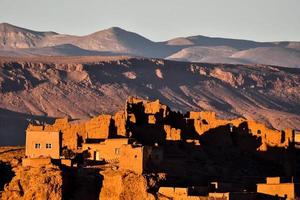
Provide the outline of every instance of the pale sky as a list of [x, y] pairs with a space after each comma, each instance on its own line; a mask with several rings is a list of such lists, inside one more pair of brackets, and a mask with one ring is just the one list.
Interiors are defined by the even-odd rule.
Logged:
[[130, 31], [138, 33], [154, 41], [163, 41], [180, 36], [201, 35], [218, 37], [237, 38], [261, 41], [272, 41], [287, 40], [300, 41], [300, 0], [0, 0], [0, 22], [5, 22], [31, 29], [41, 31], [47, 31], [49, 30], [61, 33], [80, 35], [84, 35], [114, 26], [117, 26]]

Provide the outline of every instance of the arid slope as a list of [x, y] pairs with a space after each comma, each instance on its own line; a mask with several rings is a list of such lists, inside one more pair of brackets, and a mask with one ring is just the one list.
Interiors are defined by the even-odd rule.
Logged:
[[84, 119], [102, 113], [113, 113], [123, 108], [126, 98], [131, 95], [152, 99], [159, 99], [172, 108], [183, 111], [196, 110], [209, 110], [216, 111], [220, 117], [232, 117], [241, 116], [257, 120], [279, 129], [287, 127], [300, 129], [300, 70], [296, 69], [265, 66], [227, 65], [221, 64], [217, 65], [198, 63], [188, 63], [162, 60], [158, 59], [112, 58], [105, 61], [92, 56], [90, 63], [88, 57], [77, 58], [76, 62], [69, 62], [70, 58], [42, 58], [32, 60], [28, 59], [1, 59], [0, 78], [0, 109], [1, 125], [0, 130], [1, 144], [22, 144], [24, 140], [24, 128], [30, 120], [50, 121], [54, 117], [68, 117], [74, 119]]

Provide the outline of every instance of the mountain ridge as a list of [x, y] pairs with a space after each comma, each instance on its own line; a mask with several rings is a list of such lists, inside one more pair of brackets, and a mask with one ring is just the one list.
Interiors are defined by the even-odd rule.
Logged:
[[[274, 65], [299, 68], [300, 46], [300, 42], [279, 41], [271, 42], [258, 42], [250, 40], [235, 39], [216, 37], [209, 37], [200, 35], [174, 38], [166, 41], [159, 42], [155, 42], [146, 38], [136, 33], [125, 30], [119, 27], [113, 27], [82, 36], [62, 34], [50, 31], [44, 32], [35, 31], [19, 27], [3, 22], [0, 26], [0, 55], [5, 56], [34, 56], [47, 55], [43, 49], [52, 47], [52, 51], [48, 51], [48, 56], [54, 56], [58, 55], [65, 56], [73, 56], [88, 55], [89, 50], [91, 56], [104, 54], [108, 52], [112, 54], [137, 56], [153, 58], [173, 59], [179, 61], [200, 62], [238, 64], [259, 64]], [[69, 44], [73, 46], [74, 50], [70, 50], [68, 54], [60, 51], [60, 46]], [[218, 49], [219, 54], [212, 56], [204, 51], [205, 48]], [[226, 49], [230, 48], [236, 50], [237, 55], [243, 55], [242, 58], [227, 54]], [[261, 59], [262, 51], [258, 48], [265, 48], [262, 55], [266, 54], [269, 58]], [[294, 56], [287, 58], [288, 52], [293, 52]], [[82, 49], [82, 54], [78, 54], [78, 48]], [[225, 47], [223, 52], [219, 47]]]

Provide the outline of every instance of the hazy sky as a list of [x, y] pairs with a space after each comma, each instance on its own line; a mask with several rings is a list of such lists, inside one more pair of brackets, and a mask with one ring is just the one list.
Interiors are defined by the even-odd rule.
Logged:
[[19, 26], [41, 31], [48, 30], [52, 30], [61, 33], [83, 35], [114, 26], [118, 26], [124, 29], [138, 33], [154, 41], [161, 41], [180, 36], [200, 35], [249, 39], [261, 41], [290, 40], [300, 41], [300, 0], [0, 0], [0, 22], [7, 22]]

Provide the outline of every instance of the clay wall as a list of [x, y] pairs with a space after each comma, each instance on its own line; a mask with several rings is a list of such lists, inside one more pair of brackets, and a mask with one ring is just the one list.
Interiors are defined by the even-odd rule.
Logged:
[[194, 120], [194, 127], [196, 131], [199, 135], [201, 135], [207, 131], [211, 129], [216, 128], [220, 126], [225, 126], [223, 125], [231, 124], [236, 127], [244, 121], [244, 119], [240, 118], [229, 120], [217, 119], [214, 112], [191, 112], [192, 116], [192, 117], [196, 118]]
[[125, 112], [123, 111], [118, 111], [120, 112], [115, 113], [114, 117], [113, 120], [114, 118], [114, 122], [116, 129], [116, 133], [118, 136], [122, 136], [126, 137], [127, 136], [126, 129], [126, 119]]
[[[51, 131], [62, 132], [62, 147], [66, 146], [67, 147], [72, 150], [76, 150], [78, 147], [78, 140], [80, 136], [83, 140], [88, 138], [95, 139], [107, 139], [111, 133], [112, 117], [109, 115], [100, 115], [93, 118], [88, 121], [84, 122], [69, 122], [67, 118], [60, 119], [56, 119], [55, 123], [51, 125], [38, 126], [30, 125], [28, 126], [27, 130], [30, 130]], [[118, 127], [117, 127], [121, 134], [124, 134], [125, 127], [119, 123], [123, 123], [119, 121]]]
[[66, 146], [70, 149], [72, 149], [74, 150], [78, 148], [78, 137], [86, 138], [86, 130], [84, 124], [80, 123], [75, 123], [77, 124], [71, 124], [65, 129], [61, 129], [62, 135], [62, 145], [63, 147]]
[[201, 135], [211, 129], [229, 124], [232, 124], [233, 127], [239, 127], [240, 123], [246, 122], [248, 127], [249, 133], [254, 136], [261, 138], [262, 145], [257, 149], [261, 151], [266, 151], [268, 147], [283, 147], [287, 148], [293, 140], [293, 131], [290, 129], [286, 129], [282, 131], [270, 129], [263, 124], [253, 121], [249, 121], [242, 118], [238, 118], [231, 120], [217, 119], [214, 112], [205, 111], [203, 112], [189, 112], [189, 119], [194, 120], [194, 127], [196, 132]]
[[[300, 138], [299, 134], [294, 134], [290, 128], [282, 131], [275, 130], [268, 128], [263, 124], [241, 118], [237, 118], [232, 120], [220, 119], [216, 118], [216, 113], [208, 111], [198, 112], [189, 112], [188, 118], [183, 118], [183, 116], [171, 111], [167, 106], [160, 103], [159, 100], [153, 101], [141, 100], [130, 96], [126, 102], [125, 110], [116, 113], [113, 117], [109, 115], [100, 115], [85, 122], [80, 122], [76, 123], [70, 122], [66, 118], [62, 119], [57, 119], [53, 125], [35, 126], [29, 125], [27, 131], [56, 131], [62, 133], [62, 146], [67, 147], [72, 150], [77, 150], [80, 144], [79, 140], [83, 141], [88, 138], [93, 139], [105, 139], [118, 136], [129, 137], [131, 131], [134, 137], [139, 136], [142, 138], [149, 138], [148, 143], [164, 140], [171, 140], [176, 141], [184, 139], [199, 139], [200, 136], [210, 130], [222, 126], [231, 124], [234, 129], [242, 133], [246, 132], [254, 136], [261, 138], [261, 146], [257, 149], [264, 152], [270, 147], [282, 147], [287, 148], [293, 141], [294, 135], [296, 140], [300, 142]], [[242, 130], [238, 128], [243, 123], [247, 123], [247, 129]]]
[[49, 131], [26, 131], [26, 150], [25, 155], [29, 158], [50, 157], [55, 159], [59, 159], [60, 157], [61, 141], [59, 132]]
[[296, 143], [300, 143], [300, 132], [296, 132], [295, 135], [295, 141]]
[[133, 171], [139, 174], [141, 174], [143, 173], [144, 165], [144, 147], [140, 146], [124, 145], [121, 148], [121, 154], [119, 162], [119, 168], [123, 170], [128, 170]]
[[300, 132], [298, 131], [299, 132], [295, 131], [294, 132], [294, 137], [295, 147], [298, 149], [300, 149]]
[[84, 137], [86, 132], [85, 125], [84, 123], [70, 123], [67, 118], [62, 118], [64, 119], [56, 119], [55, 123], [51, 125], [45, 125], [44, 128], [45, 131], [60, 131], [62, 134], [62, 147], [66, 146], [67, 147], [70, 149], [74, 150], [77, 149], [78, 144], [77, 143], [77, 135]]
[[90, 154], [90, 160], [104, 160], [108, 162], [120, 161], [119, 160], [119, 159], [121, 155], [121, 147], [124, 145], [128, 144], [128, 139], [126, 138], [120, 138], [116, 139], [108, 139], [103, 142], [99, 143], [94, 143], [90, 144], [88, 143], [84, 143], [82, 147], [83, 150], [87, 150]]
[[158, 192], [159, 194], [171, 199], [176, 200], [196, 200], [207, 199], [207, 197], [201, 196], [192, 196], [188, 195], [188, 188], [172, 187], [160, 187]]
[[266, 180], [267, 184], [279, 184], [280, 182], [280, 177], [267, 177]]
[[194, 119], [205, 119], [209, 121], [213, 121], [216, 119], [216, 115], [215, 112], [205, 111], [200, 112], [190, 111], [189, 114], [189, 118]]
[[51, 163], [51, 159], [49, 158], [23, 158], [22, 161], [22, 166], [24, 167], [28, 166], [35, 167], [39, 167], [47, 165], [50, 165]]
[[155, 115], [151, 114], [149, 115], [148, 116], [148, 123], [151, 124], [156, 124], [157, 122]]
[[274, 147], [283, 147], [287, 148], [293, 140], [293, 134], [291, 129], [286, 129], [282, 131], [277, 130], [273, 130], [269, 128], [267, 128], [264, 124], [258, 123], [254, 121], [247, 121], [248, 127], [250, 131], [250, 134], [255, 135], [253, 136], [261, 137], [263, 145], [264, 143], [265, 145], [264, 149], [262, 145], [260, 148], [260, 150], [266, 150], [267, 146]]
[[110, 133], [110, 129], [112, 117], [109, 115], [100, 115], [98, 116], [93, 118], [85, 123], [85, 127], [87, 135], [87, 138], [102, 139], [107, 139]]
[[178, 141], [181, 140], [181, 129], [172, 128], [170, 125], [164, 125], [164, 129], [166, 133], [166, 140]]
[[267, 184], [257, 184], [257, 192], [259, 193], [268, 194], [273, 196], [277, 195], [280, 197], [285, 197], [285, 196], [290, 200], [295, 199], [295, 184], [293, 183], [285, 183], [275, 184], [271, 184], [265, 183]]
[[71, 159], [61, 159], [60, 162], [61, 160], [61, 165], [68, 166], [68, 167], [72, 167], [73, 162], [72, 161]]
[[[165, 118], [169, 115], [170, 111], [170, 109], [165, 105], [161, 104], [159, 100], [152, 101], [143, 100], [132, 97], [129, 97], [126, 103], [126, 115], [130, 116], [129, 117], [129, 120], [135, 123], [138, 121], [137, 118], [141, 118], [142, 114], [144, 118], [145, 116], [146, 118], [147, 123], [152, 124], [157, 124], [162, 123]], [[142, 121], [144, 120], [142, 119], [138, 119]], [[136, 108], [134, 110], [133, 106], [134, 107]]]
[[228, 192], [224, 192], [226, 193], [209, 193], [208, 197], [210, 197], [207, 199], [215, 199], [226, 200], [230, 200], [230, 193]]

